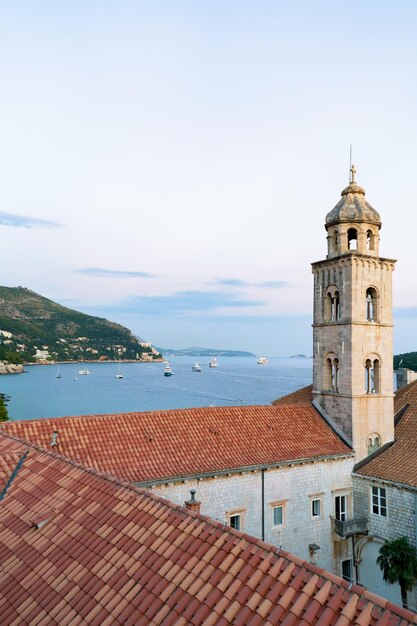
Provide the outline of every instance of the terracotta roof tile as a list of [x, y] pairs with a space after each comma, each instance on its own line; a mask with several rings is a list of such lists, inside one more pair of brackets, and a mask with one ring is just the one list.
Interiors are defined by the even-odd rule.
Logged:
[[[21, 625], [75, 626], [83, 624], [136, 626], [145, 625], [219, 625], [232, 623], [236, 626], [294, 624], [309, 626], [334, 623], [345, 618], [362, 626], [376, 626], [385, 617], [388, 625], [417, 624], [417, 617], [355, 586], [349, 591], [345, 581], [281, 550], [278, 557], [276, 547], [234, 530], [119, 480], [109, 478], [52, 454], [42, 452], [30, 446], [30, 453], [2, 502], [0, 509], [0, 559], [4, 566], [0, 574], [0, 606], [2, 626]], [[31, 527], [30, 520], [52, 506], [57, 513], [41, 528]], [[14, 446], [16, 441], [0, 434], [0, 454], [8, 455], [7, 440]], [[161, 542], [161, 533], [167, 536]]]
[[300, 404], [311, 404], [313, 397], [313, 384], [296, 390], [296, 391], [281, 397], [273, 401], [272, 405]]
[[415, 454], [415, 442], [417, 438], [417, 380], [397, 391], [394, 401], [394, 410], [397, 417], [395, 427], [395, 442], [363, 461], [355, 468], [355, 472], [359, 474], [404, 484], [417, 488], [417, 458]]
[[[196, 475], [230, 469], [278, 464], [284, 461], [347, 454], [351, 451], [310, 404], [293, 402], [292, 403], [262, 406], [209, 407], [140, 413], [101, 415], [9, 422], [2, 425], [3, 431], [50, 450], [51, 432], [58, 431], [57, 445], [53, 451], [83, 464], [120, 478], [140, 483], [173, 477]], [[119, 502], [117, 513], [124, 516], [129, 509], [129, 503]], [[143, 434], [150, 431], [154, 434], [151, 441]], [[239, 439], [233, 435], [239, 428]]]

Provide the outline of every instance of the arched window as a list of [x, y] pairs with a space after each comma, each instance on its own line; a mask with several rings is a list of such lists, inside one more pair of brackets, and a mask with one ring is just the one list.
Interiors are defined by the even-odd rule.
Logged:
[[372, 231], [370, 230], [368, 230], [366, 234], [367, 240], [367, 250], [372, 251], [374, 250], [374, 235]]
[[325, 321], [339, 321], [341, 316], [341, 312], [339, 292], [334, 285], [327, 290], [325, 304]]
[[327, 358], [325, 363], [325, 367], [323, 385], [324, 390], [328, 391], [337, 392], [339, 391], [340, 375], [340, 365], [339, 360], [336, 355], [330, 354]]
[[357, 230], [353, 228], [349, 228], [347, 234], [348, 242], [348, 246], [349, 250], [357, 250], [358, 246], [358, 237]]
[[339, 361], [336, 357], [332, 362], [331, 381], [331, 390], [337, 392], [339, 391], [339, 378], [340, 374]]
[[380, 381], [379, 382], [380, 374], [380, 367], [379, 360], [375, 358], [376, 359], [367, 359], [365, 363], [365, 392], [368, 394], [374, 394], [379, 393], [379, 389]]
[[377, 304], [376, 290], [373, 288], [368, 288], [366, 292], [366, 317], [367, 321], [377, 321], [377, 308], [376, 304]]
[[376, 450], [381, 446], [381, 440], [379, 434], [375, 433], [373, 433], [367, 436], [367, 444], [368, 454], [370, 454]]

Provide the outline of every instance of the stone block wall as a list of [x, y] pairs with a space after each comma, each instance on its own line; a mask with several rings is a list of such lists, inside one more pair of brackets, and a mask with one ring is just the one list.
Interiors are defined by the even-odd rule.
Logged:
[[[406, 535], [412, 545], [417, 547], [417, 492], [375, 479], [353, 475], [353, 484], [355, 514], [359, 517], [369, 517], [369, 533], [367, 538], [363, 540], [362, 545], [367, 541], [378, 540], [381, 544], [385, 540], [392, 540]], [[373, 515], [371, 507], [371, 486], [382, 487], [386, 489], [387, 503], [387, 517]], [[417, 587], [408, 595], [409, 606], [417, 608]], [[361, 544], [358, 544], [358, 558], [361, 559]]]
[[[351, 473], [353, 465], [353, 457], [343, 459], [291, 465], [264, 471], [264, 540], [308, 560], [312, 560], [322, 567], [340, 573], [340, 563], [335, 561], [335, 552], [332, 537], [330, 516], [334, 514], [334, 492], [342, 489], [351, 492]], [[191, 479], [180, 482], [171, 482], [153, 486], [152, 491], [181, 505], [190, 498], [190, 489], [196, 489], [196, 499], [201, 502], [201, 513], [228, 524], [230, 513], [242, 513], [242, 530], [259, 538], [262, 538], [262, 471], [258, 470], [207, 478]], [[273, 505], [282, 505], [284, 514], [283, 524], [278, 527], [273, 525]], [[312, 499], [321, 499], [321, 517], [312, 517]], [[309, 548], [310, 544], [317, 544], [321, 548], [312, 556]], [[351, 548], [347, 545], [340, 558], [349, 558], [348, 552]]]

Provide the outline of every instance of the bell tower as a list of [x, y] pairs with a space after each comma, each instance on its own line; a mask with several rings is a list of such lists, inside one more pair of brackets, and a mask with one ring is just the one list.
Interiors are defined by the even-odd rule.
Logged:
[[340, 202], [326, 215], [327, 247], [327, 259], [311, 264], [314, 277], [314, 308], [313, 331], [314, 352], [313, 373], [313, 398], [323, 411], [351, 440], [358, 462], [378, 447], [394, 440], [392, 277], [395, 260], [379, 257], [379, 231], [382, 223], [379, 214], [365, 199], [365, 190], [355, 182], [356, 169], [352, 165], [349, 185], [342, 192]]

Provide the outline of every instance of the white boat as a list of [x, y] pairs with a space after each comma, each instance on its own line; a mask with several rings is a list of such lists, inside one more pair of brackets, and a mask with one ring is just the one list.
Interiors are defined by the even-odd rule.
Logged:
[[214, 368], [218, 366], [218, 362], [216, 357], [212, 357], [212, 358], [209, 362], [209, 366], [210, 368]]
[[123, 379], [124, 377], [122, 373], [121, 372], [121, 362], [119, 358], [119, 363], [118, 372], [115, 377], [117, 379]]
[[88, 375], [92, 373], [85, 367], [83, 369], [78, 371], [78, 374], [81, 375]]
[[267, 364], [268, 362], [268, 361], [267, 357], [261, 357], [257, 360], [257, 364], [264, 365], [262, 364]]
[[171, 368], [169, 363], [167, 363], [164, 369], [164, 376], [172, 376], [173, 374], [173, 372]]
[[198, 363], [199, 362], [195, 362], [193, 366], [192, 367], [192, 371], [198, 372], [202, 372], [201, 367]]
[[56, 376], [57, 378], [61, 378], [60, 369], [60, 365], [58, 364], [57, 372]]

